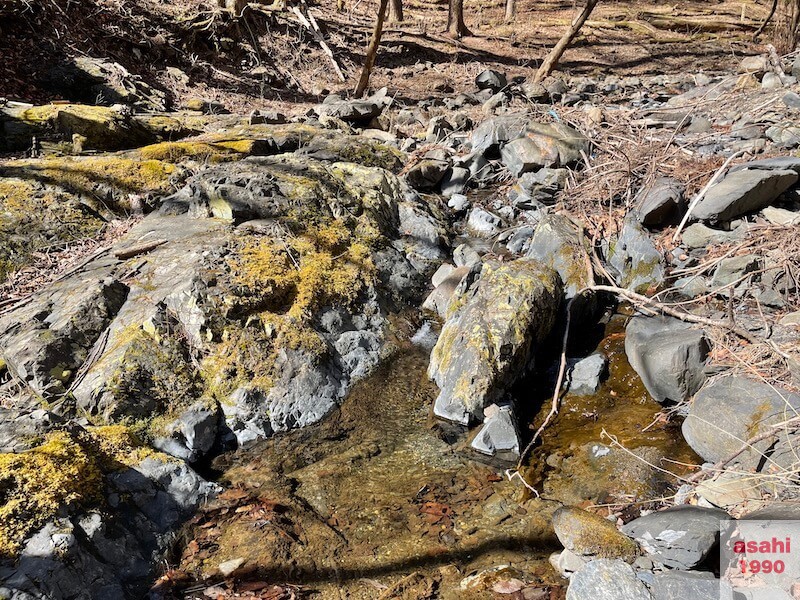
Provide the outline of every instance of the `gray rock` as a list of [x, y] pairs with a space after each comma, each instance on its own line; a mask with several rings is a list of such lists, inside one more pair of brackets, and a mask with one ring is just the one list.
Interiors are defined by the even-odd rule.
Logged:
[[800, 57], [795, 57], [791, 67], [791, 75], [796, 78], [800, 79]]
[[369, 101], [354, 100], [350, 101], [338, 99], [328, 102], [326, 97], [326, 101], [321, 104], [316, 105], [313, 109], [316, 114], [321, 117], [325, 116], [340, 119], [347, 122], [367, 123], [381, 114], [382, 108], [379, 104]]
[[470, 173], [468, 169], [455, 166], [447, 171], [441, 182], [441, 194], [445, 197], [449, 198], [456, 194], [463, 194], [464, 191], [470, 178]]
[[654, 600], [720, 600], [720, 580], [714, 577], [713, 573], [698, 572], [668, 571], [655, 574], [651, 588]]
[[520, 442], [514, 416], [510, 406], [489, 405], [484, 410], [484, 422], [470, 445], [472, 449], [482, 454], [515, 461], [519, 458], [520, 448]]
[[650, 227], [664, 226], [675, 223], [679, 220], [684, 209], [683, 185], [675, 179], [664, 177], [658, 177], [650, 187], [642, 191], [636, 201], [635, 212], [641, 224]]
[[762, 209], [769, 205], [783, 193], [798, 181], [798, 173], [792, 170], [753, 170], [747, 169], [730, 173], [723, 180], [712, 187], [698, 204], [692, 215], [695, 219], [703, 221], [720, 222], [728, 221], [747, 213]]
[[434, 287], [438, 286], [455, 270], [454, 266], [448, 263], [443, 263], [436, 271], [431, 278], [431, 282]]
[[431, 143], [439, 143], [443, 141], [452, 133], [454, 129], [453, 127], [444, 115], [440, 115], [431, 118], [428, 124], [426, 135], [426, 142]]
[[729, 231], [718, 230], [710, 228], [703, 224], [699, 223], [694, 223], [685, 229], [682, 234], [682, 241], [688, 249], [703, 248], [713, 245], [725, 243], [736, 243], [744, 240], [747, 234], [747, 226], [741, 225]]
[[[747, 440], [766, 432], [774, 425], [794, 416], [800, 407], [800, 395], [763, 383], [736, 376], [729, 376], [717, 380], [702, 389], [695, 397], [682, 427], [683, 435], [688, 443], [704, 460], [714, 463], [728, 457], [741, 448]], [[773, 465], [791, 469], [798, 460], [791, 449], [797, 444], [796, 435], [781, 428], [773, 439], [768, 439], [754, 444], [735, 459], [734, 463], [747, 470], [769, 469]]]
[[508, 97], [505, 92], [500, 91], [495, 94], [483, 103], [482, 108], [482, 112], [487, 115], [491, 114], [498, 108], [508, 103]]
[[714, 289], [731, 284], [740, 279], [747, 274], [759, 270], [761, 263], [761, 257], [757, 255], [751, 254], [724, 259], [719, 262], [713, 276], [710, 286]]
[[702, 276], [688, 276], [674, 280], [672, 287], [674, 287], [676, 292], [685, 297], [690, 298], [695, 298], [709, 292], [710, 288], [707, 279]]
[[787, 108], [796, 110], [800, 109], [800, 95], [794, 92], [789, 91], [781, 98], [784, 104]]
[[506, 77], [504, 74], [494, 70], [486, 69], [479, 74], [475, 79], [476, 86], [481, 90], [488, 89], [495, 93], [506, 87], [508, 84]]
[[474, 153], [484, 154], [511, 140], [519, 137], [525, 130], [528, 118], [524, 115], [518, 114], [492, 118], [484, 121], [474, 129], [469, 138], [471, 148]]
[[800, 224], [800, 212], [792, 211], [780, 208], [770, 206], [762, 209], [762, 214], [766, 220], [772, 224], [786, 226]]
[[534, 227], [525, 225], [518, 228], [511, 237], [507, 243], [506, 246], [509, 251], [516, 254], [521, 254], [526, 248], [530, 240], [533, 237]]
[[454, 295], [460, 283], [469, 275], [472, 270], [472, 266], [462, 266], [451, 270], [435, 287], [422, 304], [422, 308], [436, 313], [444, 319], [447, 315], [447, 310]]
[[765, 132], [766, 137], [780, 147], [787, 149], [795, 148], [800, 142], [800, 127], [786, 123], [770, 126]]
[[470, 212], [467, 221], [466, 228], [469, 233], [477, 237], [490, 238], [499, 232], [502, 224], [502, 220], [499, 216], [495, 215], [480, 207], [475, 207]]
[[763, 77], [761, 82], [763, 90], [775, 90], [783, 88], [783, 83], [780, 78], [776, 73], [772, 72], [766, 72]]
[[682, 505], [657, 512], [635, 519], [622, 527], [622, 531], [637, 541], [644, 551], [648, 553], [654, 561], [675, 569], [688, 570], [697, 566], [712, 552], [719, 540], [720, 522], [729, 520], [728, 514], [723, 510], [686, 505]]
[[580, 556], [566, 549], [559, 553], [555, 553], [550, 556], [550, 563], [557, 572], [564, 578], [569, 578], [572, 574], [581, 570], [590, 560], [589, 558]]
[[257, 441], [271, 436], [273, 432], [264, 396], [261, 390], [241, 387], [235, 390], [228, 400], [221, 403], [221, 409], [223, 413], [226, 426], [239, 447], [245, 448]]
[[459, 267], [467, 266], [471, 267], [481, 262], [481, 256], [478, 251], [469, 244], [463, 243], [456, 247], [453, 254], [453, 259], [456, 266]]
[[210, 402], [196, 402], [190, 406], [174, 421], [165, 427], [164, 435], [154, 438], [153, 446], [171, 455], [191, 462], [195, 462], [206, 454], [212, 447], [217, 438], [219, 416], [217, 406], [209, 406]]
[[704, 370], [710, 348], [704, 332], [676, 319], [665, 317], [648, 317], [638, 316], [633, 318], [626, 328], [625, 349], [629, 363], [641, 378], [650, 395], [658, 402], [681, 402], [689, 398], [699, 389], [706, 379]]
[[630, 216], [625, 219], [618, 239], [610, 244], [607, 256], [608, 265], [617, 277], [617, 282], [619, 286], [635, 292], [644, 292], [649, 289], [661, 286], [664, 280], [664, 268], [662, 255], [655, 247], [647, 232], [641, 226], [637, 220]]
[[731, 167], [730, 171], [731, 173], [743, 170], [792, 170], [800, 174], [800, 157], [788, 156], [781, 156], [752, 161]]
[[524, 208], [535, 206], [539, 203], [550, 203], [554, 201], [557, 194], [563, 189], [567, 179], [568, 173], [567, 169], [555, 169], [543, 168], [535, 172], [522, 174], [509, 193], [509, 198], [518, 208]]
[[434, 404], [434, 411], [437, 416], [464, 424], [482, 420], [484, 407], [500, 398], [510, 385], [529, 365], [537, 347], [552, 328], [560, 304], [561, 290], [556, 274], [536, 261], [521, 259], [508, 263], [489, 261], [484, 263], [480, 279], [467, 292], [449, 318], [432, 353], [428, 373], [441, 390]]
[[564, 285], [565, 297], [569, 300], [584, 288], [594, 284], [593, 275], [588, 265], [590, 264], [588, 243], [581, 229], [566, 217], [562, 215], [548, 214], [537, 225], [527, 253], [527, 257], [534, 258], [556, 271], [559, 275]]
[[523, 93], [528, 100], [535, 103], [545, 103], [549, 101], [550, 97], [548, 91], [543, 84], [535, 82], [525, 82], [521, 88]]
[[458, 193], [453, 193], [448, 201], [448, 207], [457, 213], [462, 213], [469, 209], [470, 203], [466, 195]]
[[569, 393], [576, 395], [591, 395], [597, 392], [601, 385], [601, 381], [607, 370], [607, 360], [605, 356], [601, 354], [593, 354], [585, 358], [578, 360], [571, 360], [567, 374], [569, 389]]
[[588, 152], [588, 140], [576, 130], [564, 124], [529, 123], [524, 134], [503, 146], [501, 150], [501, 159], [504, 164], [514, 176], [537, 170], [543, 167], [559, 167], [574, 164], [582, 160], [582, 152]]
[[652, 596], [645, 585], [638, 578], [633, 568], [622, 560], [600, 559], [589, 562], [586, 566], [571, 577], [566, 600], [651, 600]]
[[44, 409], [22, 409], [0, 407], [0, 452], [6, 453], [11, 452], [15, 453], [26, 450], [40, 443], [43, 435], [63, 422], [62, 418], [55, 414]]
[[762, 75], [769, 69], [769, 62], [767, 57], [763, 55], [756, 56], [749, 56], [744, 58], [740, 63], [738, 69], [740, 73], [744, 73], [753, 74], [760, 77]]
[[406, 179], [413, 188], [420, 190], [431, 190], [439, 186], [450, 166], [449, 161], [430, 159], [423, 159], [412, 167], [406, 174]]

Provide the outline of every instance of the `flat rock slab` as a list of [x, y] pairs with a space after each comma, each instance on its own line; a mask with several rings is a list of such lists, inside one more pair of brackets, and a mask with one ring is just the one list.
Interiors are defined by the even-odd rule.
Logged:
[[[451, 314], [432, 353], [428, 373], [441, 390], [433, 409], [437, 416], [464, 424], [482, 420], [484, 407], [498, 399], [508, 387], [529, 365], [536, 346], [544, 340], [554, 324], [561, 300], [561, 286], [556, 273], [534, 260], [521, 259], [508, 263], [489, 261], [484, 264], [479, 281], [460, 298], [451, 300]], [[453, 303], [461, 303], [454, 310]]]
[[729, 518], [725, 511], [694, 506], [679, 506], [638, 518], [622, 527], [622, 532], [635, 539], [654, 561], [659, 562], [670, 568], [689, 570], [701, 563], [713, 549], [719, 540], [720, 522]]
[[696, 207], [692, 215], [696, 220], [714, 222], [725, 222], [747, 213], [759, 210], [769, 205], [798, 181], [798, 173], [793, 170], [756, 170], [746, 169], [730, 173], [720, 182], [712, 187]]
[[[747, 440], [769, 431], [773, 425], [795, 417], [800, 409], [800, 395], [760, 382], [737, 376], [723, 377], [696, 394], [682, 428], [683, 435], [691, 447], [705, 460], [714, 463], [726, 458], [743, 447]], [[775, 438], [756, 443], [737, 457], [734, 462], [746, 469], [768, 469], [774, 464], [788, 468], [798, 460], [790, 448], [797, 440], [794, 434], [780, 429]]]
[[566, 596], [567, 600], [651, 600], [652, 596], [645, 585], [638, 578], [633, 568], [622, 560], [599, 559], [589, 563], [582, 569], [571, 577]]
[[655, 574], [651, 590], [654, 600], [718, 600], [720, 596], [720, 582], [712, 573], [698, 572], [669, 571]]

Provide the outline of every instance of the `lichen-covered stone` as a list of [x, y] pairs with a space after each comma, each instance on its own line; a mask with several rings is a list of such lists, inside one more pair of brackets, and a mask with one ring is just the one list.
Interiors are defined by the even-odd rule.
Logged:
[[451, 302], [447, 321], [432, 354], [428, 373], [441, 390], [433, 409], [437, 416], [465, 424], [482, 419], [484, 407], [499, 398], [513, 381], [529, 366], [538, 346], [553, 326], [561, 299], [561, 286], [556, 273], [534, 260], [521, 259], [508, 263], [489, 261], [484, 264], [480, 279], [458, 302]]
[[589, 556], [597, 558], [622, 559], [631, 564], [639, 553], [636, 543], [619, 531], [614, 524], [600, 516], [575, 507], [561, 507], [553, 515], [553, 526], [558, 539], [566, 549], [580, 556]]

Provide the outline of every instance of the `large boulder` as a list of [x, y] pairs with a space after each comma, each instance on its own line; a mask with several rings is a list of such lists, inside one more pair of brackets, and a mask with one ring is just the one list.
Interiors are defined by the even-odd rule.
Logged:
[[719, 541], [720, 522], [729, 520], [728, 514], [722, 510], [685, 505], [671, 508], [644, 516], [634, 520], [622, 527], [622, 531], [637, 541], [653, 560], [670, 568], [688, 570], [697, 566], [708, 557]]
[[[771, 431], [774, 425], [795, 417], [800, 406], [800, 395], [765, 383], [737, 376], [729, 376], [717, 380], [700, 391], [695, 397], [682, 427], [683, 434], [690, 446], [705, 460], [713, 463], [725, 459], [744, 447], [748, 440]], [[784, 468], [794, 468], [798, 460], [793, 449], [798, 441], [792, 429], [776, 428], [775, 436], [753, 444], [736, 457], [734, 463], [745, 469], [769, 469], [774, 465]]]
[[730, 173], [721, 181], [710, 188], [704, 197], [697, 205], [692, 215], [696, 220], [714, 222], [725, 222], [747, 213], [759, 210], [769, 205], [797, 182], [799, 177], [795, 170], [777, 170], [744, 169]]
[[704, 371], [710, 347], [703, 331], [679, 320], [667, 317], [651, 317], [637, 316], [632, 319], [626, 328], [625, 349], [629, 363], [641, 378], [651, 396], [658, 402], [680, 402], [686, 400], [699, 390], [706, 378]]
[[535, 260], [520, 259], [509, 263], [490, 261], [484, 263], [480, 278], [458, 301], [451, 301], [448, 318], [431, 356], [428, 373], [441, 390], [433, 406], [436, 416], [464, 424], [482, 420], [484, 407], [501, 398], [513, 381], [529, 366], [537, 348], [553, 327], [560, 304], [562, 291], [556, 273]]

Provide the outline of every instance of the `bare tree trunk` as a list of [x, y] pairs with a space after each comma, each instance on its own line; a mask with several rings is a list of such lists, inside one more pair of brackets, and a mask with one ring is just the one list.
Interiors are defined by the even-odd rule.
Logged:
[[402, 0], [390, 0], [389, 5], [390, 10], [389, 15], [389, 21], [394, 22], [404, 22], [404, 17]]
[[512, 22], [516, 14], [516, 0], [506, 0], [505, 11], [505, 23]]
[[380, 0], [380, 4], [372, 37], [369, 44], [366, 54], [365, 61], [359, 80], [354, 92], [354, 95], [358, 98], [363, 96], [368, 86], [370, 77], [376, 58], [382, 34], [383, 25], [387, 10], [388, 0]]
[[464, 23], [463, 6], [463, 0], [449, 0], [448, 20], [447, 33], [451, 36], [457, 39], [467, 36], [473, 35]]
[[540, 82], [548, 76], [556, 67], [563, 54], [574, 39], [584, 24], [599, 1], [600, 0], [587, 0], [587, 4], [558, 42], [553, 48], [537, 71], [534, 78], [534, 82]]

